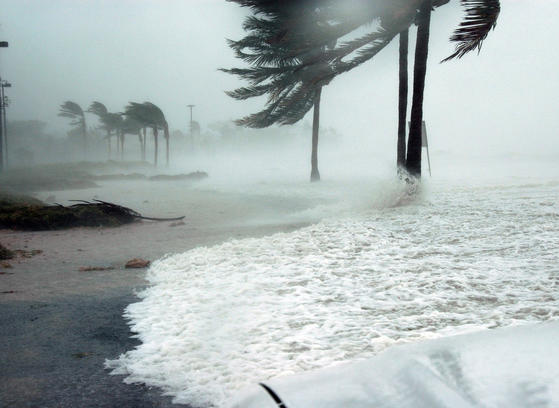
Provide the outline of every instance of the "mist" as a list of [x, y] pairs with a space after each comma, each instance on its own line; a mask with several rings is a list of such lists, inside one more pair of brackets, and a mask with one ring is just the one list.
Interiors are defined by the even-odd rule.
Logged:
[[[247, 128], [234, 122], [265, 109], [267, 96], [239, 101], [225, 94], [248, 84], [221, 69], [245, 66], [226, 42], [244, 38], [243, 22], [252, 11], [224, 0], [0, 0], [0, 40], [10, 44], [0, 49], [0, 80], [9, 81], [7, 114], [8, 154], [0, 172], [0, 317], [1, 361], [5, 362], [0, 399], [11, 406], [59, 407], [62, 394], [70, 406], [252, 407], [269, 398], [257, 384], [271, 384], [289, 396], [315, 402], [331, 390], [343, 390], [325, 402], [301, 406], [347, 406], [358, 377], [392, 372], [390, 386], [409, 378], [402, 391], [412, 406], [431, 406], [423, 397], [454, 391], [476, 406], [523, 404], [531, 389], [543, 390], [537, 402], [559, 405], [558, 364], [551, 339], [558, 329], [557, 265], [559, 261], [559, 124], [557, 120], [559, 0], [502, 0], [498, 23], [478, 51], [441, 64], [455, 49], [449, 38], [465, 17], [459, 1], [453, 0], [432, 12], [423, 114], [429, 146], [422, 149], [421, 180], [397, 168], [399, 50], [397, 37], [373, 59], [339, 76], [321, 89], [318, 153], [319, 182], [311, 182], [313, 108], [294, 125]], [[118, 137], [105, 116], [88, 111], [93, 102], [100, 102], [119, 119], [128, 133]], [[363, 407], [403, 400], [391, 395], [375, 398], [369, 384], [362, 384]], [[416, 26], [411, 26], [409, 50], [409, 110], [411, 106]], [[487, 386], [485, 373], [512, 360], [516, 364]], [[67, 100], [84, 110], [85, 127], [78, 116], [60, 115]], [[156, 105], [149, 122], [134, 121], [146, 101]], [[543, 336], [537, 347], [524, 347], [532, 331]], [[534, 371], [533, 357], [550, 364]], [[308, 392], [300, 386], [306, 381], [321, 392]]]
[[[129, 101], [152, 101], [163, 109], [171, 129], [189, 133], [188, 104], [195, 104], [194, 117], [205, 133], [213, 124], [237, 119], [262, 109], [264, 100], [235, 101], [223, 93], [243, 85], [238, 79], [216, 69], [242, 66], [227, 46], [225, 38], [240, 39], [243, 35], [241, 23], [247, 11], [226, 1], [93, 1], [89, 2], [57, 1], [47, 5], [32, 1], [3, 1], [0, 35], [11, 43], [0, 55], [3, 76], [14, 85], [7, 92], [11, 102], [8, 112], [8, 121], [33, 119], [47, 122], [48, 133], [63, 138], [69, 129], [67, 121], [57, 117], [59, 104], [71, 99], [86, 109], [93, 100], [102, 101], [111, 112], [121, 112]], [[448, 39], [462, 17], [462, 10], [456, 1], [434, 12], [425, 103], [425, 112], [434, 164], [442, 155], [453, 154], [466, 157], [519, 153], [535, 156], [554, 156], [559, 149], [553, 103], [559, 86], [553, 79], [559, 56], [551, 40], [559, 34], [554, 22], [559, 13], [559, 3], [555, 1], [539, 3], [507, 0], [504, 5], [497, 29], [490, 34], [480, 54], [443, 64], [438, 63], [453, 51]], [[397, 42], [393, 41], [376, 59], [333, 81], [325, 88], [322, 103], [321, 128], [331, 128], [341, 135], [341, 146], [354, 146], [366, 156], [389, 163], [395, 155], [395, 126], [397, 115]], [[293, 153], [308, 149], [310, 135], [300, 128], [300, 143], [293, 146]], [[180, 140], [171, 140], [172, 152], [181, 151]], [[95, 129], [96, 117], [87, 113], [88, 126]], [[331, 163], [324, 160], [321, 167], [326, 171]], [[328, 149], [321, 145], [321, 156]], [[283, 127], [285, 134], [294, 131]]]

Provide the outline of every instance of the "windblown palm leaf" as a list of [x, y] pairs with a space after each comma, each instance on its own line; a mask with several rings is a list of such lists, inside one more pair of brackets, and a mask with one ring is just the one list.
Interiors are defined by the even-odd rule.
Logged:
[[109, 133], [115, 130], [119, 130], [122, 120], [122, 116], [118, 113], [109, 113], [105, 105], [99, 102], [95, 101], [90, 106], [87, 111], [96, 115], [101, 123], [103, 129], [104, 129]]
[[78, 126], [85, 126], [85, 118], [84, 113], [81, 107], [77, 103], [70, 101], [65, 101], [60, 107], [59, 111], [58, 116], [72, 119], [71, 125]]
[[87, 131], [86, 124], [85, 115], [81, 107], [77, 103], [70, 101], [65, 101], [60, 107], [59, 111], [58, 116], [64, 117], [72, 119], [71, 124], [76, 127], [72, 131], [73, 134], [81, 134], [83, 142], [83, 156], [85, 160], [87, 157]]
[[150, 102], [139, 103], [135, 102], [131, 102], [126, 106], [124, 114], [126, 117], [135, 121], [143, 126], [151, 127], [155, 127], [159, 129], [163, 129], [166, 122], [165, 117], [161, 109], [154, 104]]
[[100, 102], [96, 101], [94, 101], [90, 106], [87, 111], [96, 115], [100, 118], [108, 113], [108, 111], [105, 105]]
[[461, 0], [462, 5], [466, 8], [466, 16], [464, 20], [460, 25], [451, 38], [451, 41], [458, 43], [455, 52], [444, 60], [442, 61], [445, 62], [455, 58], [460, 58], [469, 52], [475, 50], [481, 50], [482, 45], [491, 30], [495, 28], [500, 12], [500, 0]]
[[[272, 123], [289, 123], [301, 119], [312, 106], [312, 101], [318, 89], [329, 83], [337, 76], [349, 71], [374, 57], [383, 49], [401, 32], [407, 29], [414, 23], [419, 8], [423, 0], [264, 0], [229, 0], [253, 10], [255, 14], [244, 21], [243, 28], [250, 33], [240, 41], [228, 41], [237, 57], [249, 64], [251, 68], [222, 70], [248, 81], [249, 85], [226, 93], [232, 97], [242, 100], [263, 95], [268, 95], [267, 109], [242, 119], [236, 122], [245, 126], [258, 127], [268, 126]], [[456, 51], [449, 59], [462, 56], [469, 51], [480, 48], [489, 31], [494, 27], [499, 13], [499, 0], [461, 0], [467, 9], [467, 17], [450, 40], [459, 43]], [[368, 32], [354, 39], [343, 41], [343, 37], [362, 27], [372, 27]], [[447, 4], [450, 0], [432, 0], [432, 7], [437, 8]]]
[[[254, 10], [256, 15], [247, 18], [243, 26], [250, 34], [238, 41], [229, 41], [230, 46], [239, 58], [251, 65], [251, 68], [222, 69], [222, 71], [236, 75], [248, 81], [250, 85], [226, 93], [230, 96], [241, 100], [264, 95], [268, 96], [266, 108], [260, 112], [237, 121], [239, 125], [261, 128], [277, 123], [281, 124], [296, 123], [313, 107], [315, 90], [329, 83], [328, 75], [331, 71], [327, 61], [320, 61], [316, 58], [326, 46], [327, 29], [330, 25], [325, 7], [317, 8], [321, 3], [325, 4], [331, 0], [287, 0], [282, 2], [262, 0], [230, 0]], [[318, 80], [320, 75], [325, 80]]]
[[[268, 0], [229, 0], [253, 9], [256, 15], [247, 18], [243, 26], [250, 34], [238, 41], [228, 41], [238, 58], [251, 65], [249, 69], [223, 69], [222, 71], [236, 75], [248, 81], [249, 85], [226, 93], [232, 97], [242, 100], [263, 95], [269, 96], [265, 110], [237, 121], [241, 125], [252, 127], [265, 127], [275, 123], [290, 124], [302, 119], [311, 108], [318, 90], [332, 81], [335, 77], [356, 67], [375, 56], [400, 32], [413, 23], [419, 0], [349, 0], [342, 2], [335, 0], [289, 0], [280, 2]], [[342, 37], [369, 23], [377, 24], [369, 32], [352, 40], [341, 41]]]

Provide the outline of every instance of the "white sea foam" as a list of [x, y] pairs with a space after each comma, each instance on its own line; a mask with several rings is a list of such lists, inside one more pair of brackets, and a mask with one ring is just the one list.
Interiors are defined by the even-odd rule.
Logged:
[[559, 318], [559, 207], [557, 201], [557, 183], [540, 183], [497, 185], [486, 184], [472, 187], [431, 186], [421, 199], [404, 203], [398, 193], [391, 192], [389, 203], [377, 198], [375, 207], [360, 211], [358, 215], [331, 217], [315, 225], [290, 233], [282, 233], [263, 238], [232, 241], [212, 248], [200, 248], [165, 258], [153, 264], [148, 274], [151, 286], [140, 295], [141, 301], [127, 307], [126, 316], [143, 344], [107, 364], [115, 374], [126, 374], [126, 382], [140, 382], [160, 387], [177, 401], [199, 407], [223, 405], [234, 392], [248, 384], [277, 376], [372, 356], [394, 344], [444, 336], [477, 330]]

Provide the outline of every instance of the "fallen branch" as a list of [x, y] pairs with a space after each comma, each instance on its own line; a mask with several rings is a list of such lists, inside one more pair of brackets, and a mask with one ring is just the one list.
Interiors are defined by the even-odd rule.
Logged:
[[184, 220], [185, 216], [165, 218], [146, 217], [131, 209], [117, 205], [112, 203], [106, 202], [99, 200], [95, 199], [93, 200], [97, 202], [110, 207], [111, 209], [118, 210], [124, 210], [129, 212], [136, 218], [145, 220], [158, 221], [175, 221]]
[[70, 200], [77, 203], [69, 206], [63, 206], [59, 204], [46, 206], [30, 205], [17, 205], [0, 208], [0, 227], [29, 230], [47, 230], [68, 228], [80, 226], [117, 226], [133, 222], [139, 219], [155, 221], [176, 221], [184, 219], [184, 216], [167, 218], [144, 217], [135, 210], [112, 203], [99, 200], [88, 201], [82, 200]]

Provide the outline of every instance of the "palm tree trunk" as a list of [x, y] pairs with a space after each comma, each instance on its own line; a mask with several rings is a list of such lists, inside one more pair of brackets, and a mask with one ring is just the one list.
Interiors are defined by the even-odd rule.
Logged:
[[169, 133], [168, 126], [169, 125], [165, 124], [164, 131], [164, 135], [166, 142], [166, 167], [169, 167], [169, 135], [170, 137]]
[[85, 120], [84, 118], [82, 122], [83, 141], [83, 152], [84, 160], [88, 159], [87, 158], [87, 130]]
[[138, 135], [141, 151], [141, 158], [142, 160], [143, 152], [143, 145], [142, 130], [140, 129], [138, 129]]
[[120, 156], [120, 144], [118, 130], [115, 130], [115, 135], [117, 151], [116, 152], [116, 158], [114, 159], [118, 159]]
[[322, 88], [319, 88], [316, 92], [314, 104], [313, 118], [312, 135], [312, 142], [311, 165], [311, 182], [320, 181], [320, 174], [318, 168], [318, 157], [317, 153], [319, 133], [320, 106]]
[[142, 161], [146, 161], [146, 144], [147, 138], [146, 129], [144, 126], [143, 130], [143, 134], [142, 151]]
[[407, 171], [412, 175], [418, 178], [421, 177], [422, 134], [423, 106], [425, 83], [427, 64], [430, 22], [432, 4], [432, 0], [424, 0], [420, 7], [418, 18], [418, 27], [417, 40], [415, 54], [414, 79], [412, 105], [411, 113], [410, 132], [408, 140], [408, 148], [406, 166]]
[[108, 150], [108, 160], [112, 159], [111, 158], [111, 149], [112, 151], [111, 144], [111, 134], [110, 130], [107, 130], [107, 134]]
[[153, 129], [154, 139], [154, 164], [156, 168], [158, 164], [158, 130], [155, 126]]
[[407, 29], [399, 34], [399, 109], [398, 128], [397, 151], [397, 167], [399, 171], [405, 167], [406, 161], [406, 123], [408, 99], [408, 62], [409, 40], [409, 30]]
[[121, 152], [121, 161], [125, 160], [124, 159], [124, 145], [125, 137], [124, 133], [122, 133], [120, 134]]

